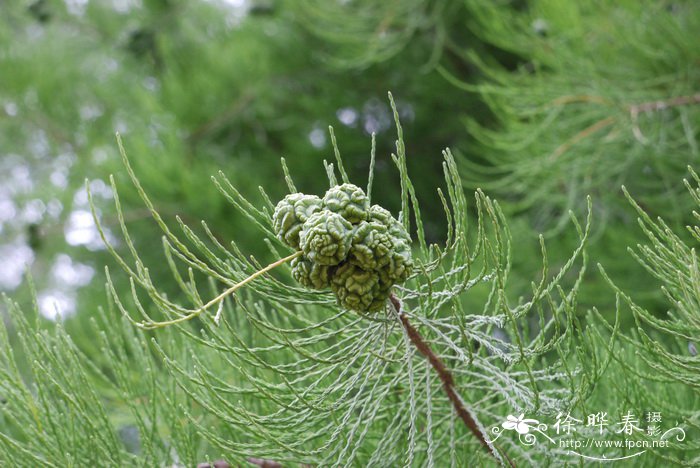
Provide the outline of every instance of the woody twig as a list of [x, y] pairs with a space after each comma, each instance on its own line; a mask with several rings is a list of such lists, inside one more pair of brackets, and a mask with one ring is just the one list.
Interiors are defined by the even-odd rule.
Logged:
[[391, 294], [390, 301], [398, 316], [411, 342], [423, 356], [427, 358], [430, 364], [437, 374], [441, 381], [444, 389], [454, 409], [467, 428], [471, 431], [485, 449], [499, 461], [503, 455], [511, 467], [515, 466], [513, 462], [504, 454], [499, 454], [492, 445], [487, 442], [486, 437], [476, 422], [470, 411], [466, 408], [462, 399], [457, 391], [452, 373], [445, 365], [438, 355], [436, 355], [429, 345], [415, 328], [411, 325], [399, 299], [393, 294]]

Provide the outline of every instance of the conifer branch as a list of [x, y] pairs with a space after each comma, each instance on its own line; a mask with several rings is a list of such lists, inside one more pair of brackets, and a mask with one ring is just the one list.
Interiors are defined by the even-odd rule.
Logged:
[[[159, 322], [140, 322], [135, 324], [143, 329], [152, 329], [161, 328], [190, 320], [196, 317], [214, 305], [221, 302], [226, 297], [234, 292], [243, 286], [277, 267], [302, 255], [302, 251], [298, 251], [288, 256], [282, 258], [257, 271], [241, 281], [235, 284], [199, 308], [186, 315], [171, 320]], [[217, 313], [217, 317], [221, 314]]]
[[681, 96], [665, 100], [661, 100], [646, 102], [630, 106], [629, 109], [631, 113], [637, 114], [641, 112], [645, 112], [661, 110], [672, 107], [684, 106], [685, 105], [700, 104], [700, 93], [688, 96]]
[[[392, 293], [389, 299], [401, 322], [410, 340], [421, 354], [427, 358], [431, 366], [436, 372], [442, 383], [445, 391], [457, 414], [467, 427], [477, 438], [487, 451], [498, 460], [500, 460], [500, 454], [496, 452], [493, 446], [487, 442], [486, 437], [480, 428], [469, 410], [464, 406], [463, 402], [456, 389], [454, 379], [452, 374], [439, 357], [433, 351], [417, 330], [412, 326], [407, 316], [402, 307], [401, 301]], [[514, 463], [504, 454], [510, 466], [515, 467]]]
[[641, 131], [638, 124], [638, 115], [643, 112], [650, 112], [662, 110], [673, 107], [675, 107], [696, 104], [700, 104], [700, 93], [688, 96], [681, 96], [665, 100], [651, 101], [629, 106], [629, 110], [630, 116], [633, 126], [632, 130], [635, 137], [640, 143], [646, 144], [648, 141]]
[[248, 462], [261, 468], [283, 468], [282, 464], [273, 460], [263, 459], [251, 457], [247, 459]]
[[[651, 101], [627, 106], [628, 111], [633, 125], [632, 130], [634, 136], [641, 143], [646, 144], [648, 141], [641, 131], [638, 124], [638, 117], [640, 113], [657, 111], [669, 108], [688, 105], [700, 104], [700, 93], [695, 95], [681, 96], [664, 100]], [[601, 119], [589, 126], [572, 137], [559, 146], [550, 156], [550, 161], [554, 160], [569, 150], [571, 147], [602, 129], [615, 123], [615, 118], [611, 116]], [[609, 104], [609, 102], [597, 96], [569, 96], [553, 101], [559, 105], [564, 105], [573, 102], [588, 102], [600, 104]]]
[[550, 162], [556, 159], [567, 151], [573, 146], [582, 140], [592, 135], [602, 129], [614, 123], [614, 117], [608, 117], [600, 120], [589, 126], [566, 141], [553, 152], [550, 157]]

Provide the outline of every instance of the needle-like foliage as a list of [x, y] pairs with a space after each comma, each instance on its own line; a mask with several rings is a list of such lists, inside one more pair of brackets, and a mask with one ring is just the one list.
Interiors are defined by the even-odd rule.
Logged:
[[[579, 362], [583, 364], [582, 375], [589, 375], [588, 366], [597, 363], [596, 368], [606, 369], [588, 399], [580, 405], [579, 410], [584, 414], [594, 413], [604, 408], [615, 408], [623, 414], [627, 412], [638, 415], [641, 422], [655, 411], [660, 422], [664, 421], [665, 427], [675, 424], [680, 428], [670, 432], [668, 438], [670, 448], [644, 448], [644, 456], [634, 459], [634, 466], [655, 466], [661, 465], [696, 466], [700, 463], [700, 358], [697, 351], [698, 338], [700, 334], [700, 278], [696, 249], [691, 245], [698, 240], [699, 229], [697, 225], [687, 226], [688, 233], [674, 232], [662, 218], [652, 219], [627, 190], [623, 189], [627, 199], [638, 213], [639, 226], [649, 242], [628, 251], [647, 272], [658, 280], [668, 308], [663, 316], [657, 316], [641, 306], [637, 300], [612, 280], [603, 265], [598, 265], [599, 270], [617, 297], [615, 325], [608, 323], [598, 311], [593, 311], [586, 317], [588, 324], [583, 347], [590, 354]], [[700, 205], [699, 176], [689, 167], [693, 182], [685, 181], [692, 203]], [[659, 435], [644, 431], [633, 433], [632, 440], [638, 443], [648, 443]], [[633, 316], [634, 326], [629, 332], [620, 333], [620, 316]], [[608, 459], [629, 456], [629, 451], [607, 449], [604, 454]], [[693, 210], [693, 216], [698, 220], [698, 213]]]
[[[122, 238], [133, 258], [125, 259], [108, 244], [125, 273], [107, 272], [110, 305], [94, 323], [94, 337], [101, 342], [105, 360], [100, 366], [87, 361], [60, 327], [52, 334], [41, 332], [10, 303], [32, 375], [20, 376], [5, 339], [3, 391], [6, 397], [2, 444], [4, 456], [30, 463], [69, 465], [93, 461], [106, 466], [138, 461], [149, 464], [181, 462], [187, 465], [220, 458], [239, 464], [249, 457], [320, 465], [463, 465], [471, 461], [533, 460], [538, 455], [509, 440], [487, 451], [456, 413], [468, 411], [481, 435], [509, 413], [536, 412], [553, 415], [580, 401], [590, 389], [577, 384], [577, 366], [569, 367], [576, 332], [571, 320], [576, 302], [576, 290], [585, 269], [583, 250], [590, 226], [573, 223], [581, 244], [559, 270], [550, 272], [543, 241], [543, 264], [529, 296], [514, 302], [507, 295], [512, 244], [499, 204], [479, 191], [469, 204], [450, 150], [443, 151], [445, 186], [440, 191], [449, 232], [445, 245], [428, 245], [424, 235], [419, 204], [407, 171], [403, 135], [397, 119], [396, 163], [403, 202], [399, 219], [415, 236], [415, 272], [378, 314], [363, 314], [338, 308], [331, 294], [302, 288], [290, 278], [288, 263], [274, 262], [275, 269], [261, 271], [262, 259], [247, 257], [244, 246], [218, 240], [203, 221], [200, 233], [178, 220], [176, 232], [160, 217], [124, 156], [127, 171], [157, 224], [162, 228], [165, 259], [182, 290], [177, 296], [158, 291], [130, 238], [126, 223], [121, 218]], [[272, 232], [271, 203], [256, 208], [220, 174], [212, 182], [266, 237], [272, 257], [285, 259], [290, 253]], [[130, 454], [121, 442], [117, 427], [130, 427], [137, 432], [139, 449]], [[132, 298], [120, 297], [109, 278], [127, 273], [132, 283]], [[452, 375], [451, 393], [446, 392], [445, 373], [436, 371], [435, 360], [423, 358], [427, 347]], [[463, 298], [479, 289], [487, 300], [476, 310]], [[559, 286], [565, 275], [573, 275], [573, 288], [567, 292]], [[243, 281], [247, 283], [232, 295], [220, 293]], [[328, 164], [329, 185], [336, 184], [333, 164]], [[337, 166], [344, 181], [343, 161], [337, 152]], [[291, 176], [287, 174], [290, 191], [295, 191]], [[469, 218], [470, 205], [477, 217]], [[152, 333], [138, 328], [158, 328]]]

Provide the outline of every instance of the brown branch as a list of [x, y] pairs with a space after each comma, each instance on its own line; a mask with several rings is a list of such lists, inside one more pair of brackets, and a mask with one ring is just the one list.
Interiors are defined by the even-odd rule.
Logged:
[[248, 462], [261, 468], [283, 468], [282, 464], [273, 460], [263, 459], [251, 457], [247, 459]]
[[227, 461], [223, 460], [217, 460], [212, 463], [205, 462], [197, 464], [197, 468], [230, 468], [231, 466]]
[[[475, 435], [482, 445], [494, 458], [499, 459], [499, 455], [492, 446], [488, 443], [484, 434], [478, 426], [470, 411], [466, 408], [457, 392], [452, 374], [439, 357], [433, 351], [417, 330], [410, 323], [407, 316], [403, 310], [401, 302], [394, 294], [390, 294], [390, 300], [410, 340], [422, 355], [426, 357], [431, 365], [438, 375], [443, 385], [445, 391], [457, 414], [471, 432]], [[505, 454], [501, 454], [506, 458], [511, 467], [515, 467], [514, 463]]]
[[682, 96], [673, 98], [666, 100], [660, 100], [647, 102], [629, 106], [629, 112], [637, 114], [643, 112], [656, 111], [668, 108], [694, 104], [700, 104], [700, 93], [690, 96]]
[[[257, 458], [253, 457], [249, 457], [247, 460], [248, 462], [261, 468], [283, 468], [282, 464], [278, 462], [273, 460]], [[216, 460], [211, 464], [207, 462], [199, 463], [196, 468], [231, 468], [231, 465], [225, 460]], [[312, 466], [308, 464], [302, 464], [301, 467], [304, 468], [312, 468]]]
[[[649, 143], [641, 131], [638, 124], [638, 117], [640, 113], [659, 111], [670, 108], [682, 106], [700, 104], [700, 93], [692, 95], [676, 97], [662, 100], [651, 101], [623, 106], [629, 114], [632, 122], [632, 131], [635, 138], [643, 144]], [[602, 129], [614, 123], [614, 117], [606, 117], [594, 123], [569, 139], [557, 148], [550, 156], [550, 161], [554, 160], [570, 149], [574, 145]], [[608, 105], [612, 104], [612, 102], [602, 97], [589, 95], [579, 95], [577, 96], [564, 96], [555, 100], [550, 104], [556, 106], [565, 105], [578, 102], [584, 102]]]
[[630, 105], [628, 109], [632, 123], [632, 130], [635, 137], [640, 143], [644, 144], [648, 143], [648, 141], [641, 131], [638, 124], [638, 115], [643, 112], [650, 112], [662, 110], [673, 107], [696, 104], [700, 104], [700, 94], [696, 94], [691, 96], [681, 96], [665, 100], [661, 100], [646, 102], [634, 105]]
[[567, 151], [573, 146], [588, 137], [615, 122], [613, 117], [608, 117], [598, 121], [575, 135], [566, 141], [555, 150], [550, 156], [550, 162], [556, 159]]

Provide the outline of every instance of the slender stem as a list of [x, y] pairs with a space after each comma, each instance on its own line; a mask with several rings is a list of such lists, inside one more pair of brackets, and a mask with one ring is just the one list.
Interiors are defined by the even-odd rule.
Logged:
[[700, 104], [700, 93], [695, 95], [685, 96], [681, 96], [664, 100], [660, 100], [641, 103], [629, 106], [630, 112], [634, 114], [642, 112], [655, 111], [665, 109], [671, 107], [683, 106], [687, 105]]
[[196, 317], [212, 306], [218, 303], [241, 287], [245, 285], [275, 268], [302, 255], [302, 251], [298, 251], [290, 255], [274, 262], [249, 276], [243, 280], [235, 284], [217, 296], [201, 307], [186, 315], [172, 320], [160, 322], [143, 322], [137, 325], [144, 329], [151, 329], [160, 328], [171, 325], [184, 322]]
[[641, 103], [629, 106], [628, 108], [632, 122], [632, 129], [634, 137], [642, 144], [647, 144], [648, 140], [643, 134], [638, 124], [638, 115], [643, 112], [650, 112], [657, 111], [673, 107], [697, 104], [700, 104], [700, 93], [695, 95], [685, 96], [681, 96], [664, 100], [660, 100]]
[[[401, 301], [393, 294], [390, 295], [390, 301], [395, 309], [404, 328], [410, 340], [422, 355], [426, 357], [442, 382], [445, 391], [457, 414], [467, 427], [477, 438], [483, 447], [497, 460], [501, 459], [500, 454], [496, 452], [492, 445], [488, 443], [484, 434], [479, 427], [471, 413], [465, 406], [455, 387], [454, 379], [452, 374], [440, 358], [434, 352], [416, 329], [410, 323], [407, 316], [402, 307]], [[514, 463], [504, 454], [511, 467], [515, 467]]]
[[262, 459], [253, 457], [249, 457], [247, 460], [248, 462], [261, 468], [283, 468], [282, 464], [276, 461], [268, 459]]
[[553, 161], [566, 152], [573, 146], [588, 137], [602, 129], [614, 123], [614, 117], [607, 117], [596, 122], [575, 135], [559, 146], [550, 156], [550, 161]]

